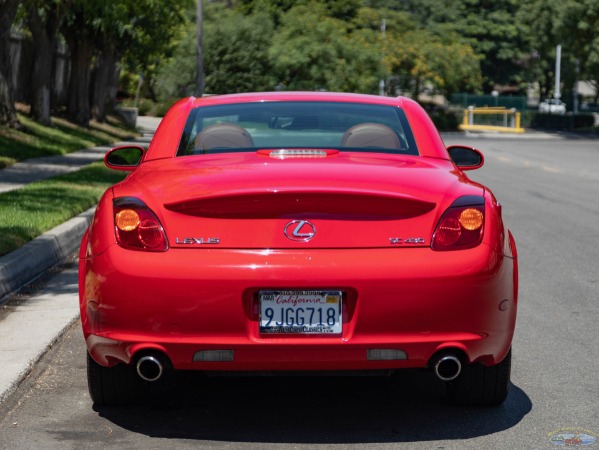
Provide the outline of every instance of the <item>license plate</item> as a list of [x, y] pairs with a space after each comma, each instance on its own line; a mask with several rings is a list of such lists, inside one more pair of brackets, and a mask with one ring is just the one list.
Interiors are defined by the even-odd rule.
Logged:
[[341, 317], [342, 293], [338, 291], [310, 291], [306, 290], [276, 291], [260, 291], [259, 295], [260, 301], [260, 333], [299, 334], [339, 334], [342, 330]]

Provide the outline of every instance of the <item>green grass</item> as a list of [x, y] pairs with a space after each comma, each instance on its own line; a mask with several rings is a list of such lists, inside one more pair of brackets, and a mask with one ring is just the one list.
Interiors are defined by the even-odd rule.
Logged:
[[101, 161], [87, 166], [78, 171], [31, 184], [16, 190], [0, 194], [0, 255], [4, 255], [16, 249], [41, 234], [66, 221], [96, 204], [103, 193], [109, 186], [122, 180], [127, 173], [108, 170]]
[[[85, 167], [79, 171], [31, 184], [16, 190], [0, 194], [0, 256], [9, 253], [41, 234], [66, 221], [96, 204], [105, 189], [124, 178], [124, 173], [108, 170], [102, 163], [98, 162]], [[0, 170], [24, 159], [46, 156], [61, 155], [84, 148], [108, 144], [136, 137], [137, 133], [110, 118], [106, 125], [92, 121], [89, 127], [81, 127], [60, 118], [53, 118], [51, 127], [41, 125], [22, 114], [18, 114], [23, 130], [0, 127]]]
[[0, 169], [7, 167], [17, 162], [28, 158], [57, 155], [61, 155], [84, 148], [107, 144], [122, 140], [130, 139], [138, 135], [134, 131], [123, 126], [115, 120], [109, 121], [107, 125], [92, 121], [89, 128], [81, 127], [60, 118], [53, 118], [51, 127], [43, 126], [19, 113], [19, 120], [23, 126], [23, 130], [16, 130], [0, 126]]

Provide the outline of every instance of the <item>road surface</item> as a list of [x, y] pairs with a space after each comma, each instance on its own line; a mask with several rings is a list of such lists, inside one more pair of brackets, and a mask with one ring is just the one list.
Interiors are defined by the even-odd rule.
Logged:
[[[79, 324], [75, 323], [39, 363], [24, 384], [0, 406], [0, 449], [76, 449], [99, 448], [157, 449], [176, 448], [261, 449], [353, 448], [358, 449], [491, 449], [556, 448], [559, 439], [578, 433], [596, 440], [584, 448], [599, 448], [599, 345], [599, 141], [579, 139], [510, 139], [459, 139], [484, 151], [486, 163], [482, 169], [469, 173], [472, 179], [490, 186], [503, 206], [504, 215], [518, 243], [520, 270], [520, 297], [518, 322], [514, 341], [512, 384], [507, 402], [500, 408], [457, 408], [445, 404], [443, 386], [430, 374], [409, 371], [396, 380], [373, 378], [348, 379], [318, 378], [215, 379], [192, 375], [176, 378], [170, 395], [158, 391], [154, 400], [143, 406], [127, 408], [94, 408], [87, 393], [85, 370], [85, 349]], [[72, 301], [76, 302], [76, 270], [72, 268], [59, 274], [62, 294], [71, 289]], [[454, 137], [446, 138], [446, 144], [458, 143]]]

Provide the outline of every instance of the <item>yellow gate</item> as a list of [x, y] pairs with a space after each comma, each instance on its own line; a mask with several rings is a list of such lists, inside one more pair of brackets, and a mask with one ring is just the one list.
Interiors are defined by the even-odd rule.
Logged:
[[522, 133], [526, 130], [520, 126], [521, 118], [521, 113], [513, 109], [507, 109], [504, 107], [488, 107], [474, 108], [472, 106], [464, 110], [463, 122], [458, 128], [466, 131], [493, 131], [513, 133]]

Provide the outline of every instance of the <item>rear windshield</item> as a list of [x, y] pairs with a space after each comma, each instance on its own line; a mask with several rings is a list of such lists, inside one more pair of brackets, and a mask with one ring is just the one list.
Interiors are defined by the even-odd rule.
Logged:
[[261, 149], [337, 149], [343, 151], [379, 152], [418, 155], [416, 144], [404, 113], [400, 108], [382, 105], [332, 102], [258, 102], [201, 107], [192, 110], [187, 121], [178, 150], [177, 156], [217, 153], [237, 151], [255, 151]]

